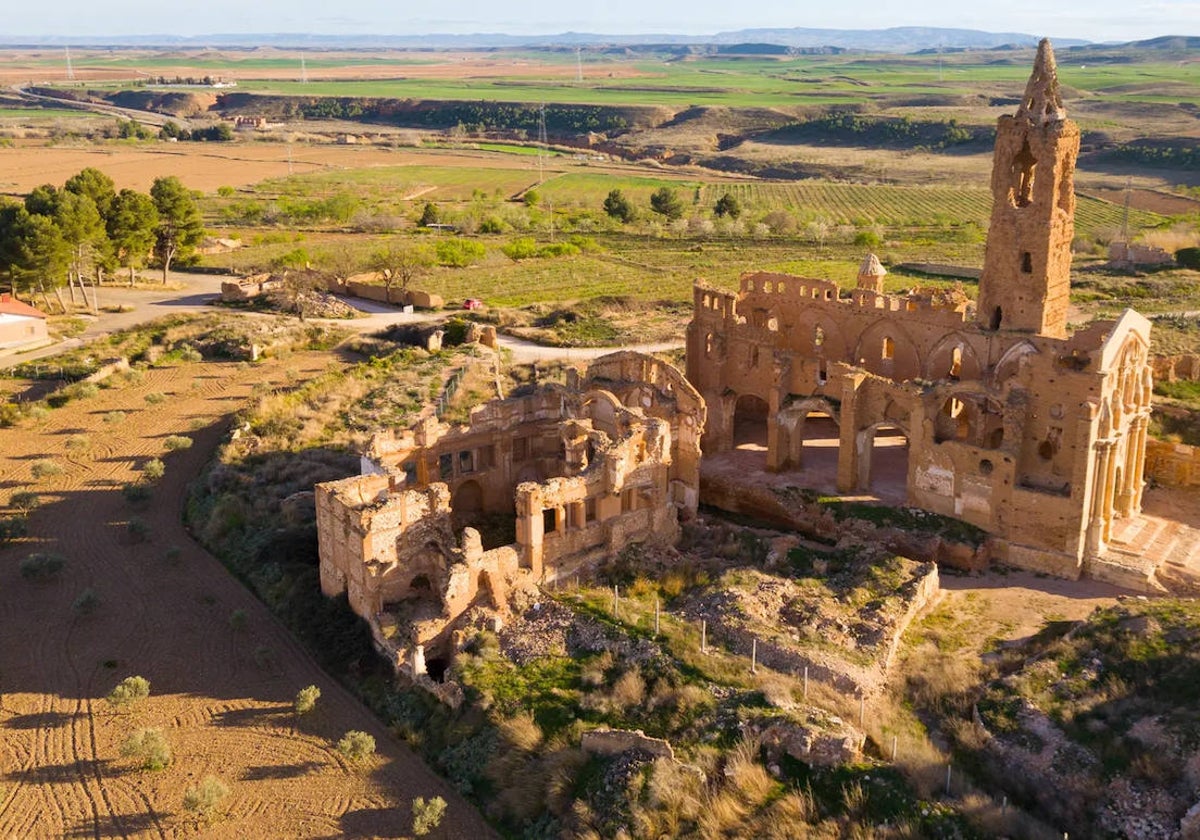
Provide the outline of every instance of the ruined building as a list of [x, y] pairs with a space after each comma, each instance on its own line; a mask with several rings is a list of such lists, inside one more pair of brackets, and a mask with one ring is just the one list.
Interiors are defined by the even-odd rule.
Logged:
[[1071, 333], [1067, 326], [1078, 129], [1064, 114], [1050, 44], [1043, 42], [1018, 112], [999, 119], [992, 179], [994, 203], [977, 304], [960, 294], [885, 294], [885, 271], [873, 255], [864, 260], [854, 290], [826, 280], [760, 272], [743, 276], [736, 294], [697, 283], [687, 338], [687, 379], [666, 363], [630, 351], [605, 356], [563, 386], [547, 385], [475, 408], [466, 425], [452, 426], [428, 417], [409, 430], [379, 432], [363, 455], [361, 475], [316, 487], [321, 587], [328, 596], [347, 594], [352, 609], [369, 620], [379, 648], [417, 677], [456, 650], [459, 630], [502, 622], [523, 588], [563, 578], [635, 542], [675, 539], [679, 521], [696, 513], [700, 493], [701, 447], [712, 462], [759, 447], [766, 471], [802, 476], [826, 470], [840, 493], [865, 492], [969, 522], [988, 532], [994, 560], [1072, 578], [1105, 554], [1116, 519], [1139, 513], [1152, 383], [1148, 321], [1133, 311]]
[[[347, 593], [351, 608], [369, 621], [379, 648], [417, 675], [424, 672], [426, 650], [434, 660], [453, 650], [453, 632], [468, 624], [504, 621], [513, 589], [557, 580], [632, 543], [676, 538], [679, 519], [694, 515], [698, 502], [700, 441], [705, 421], [704, 401], [674, 367], [639, 353], [619, 352], [594, 361], [584, 377], [476, 407], [466, 425], [450, 426], [430, 417], [408, 430], [378, 432], [363, 457], [361, 475], [316, 486], [321, 588], [328, 597]], [[515, 538], [483, 540], [499, 523], [515, 524]]]
[[[1017, 114], [999, 118], [992, 175], [993, 207], [977, 304], [963, 297], [884, 293], [884, 271], [873, 255], [864, 260], [855, 289], [843, 290], [828, 280], [762, 273], [743, 275], [737, 294], [697, 283], [687, 339], [687, 377], [706, 400], [710, 419], [703, 440], [705, 456], [729, 451], [742, 442], [762, 441], [768, 471], [802, 471], [836, 451], [836, 487], [842, 493], [866, 491], [879, 481], [878, 435], [902, 442], [897, 477], [905, 503], [960, 518], [989, 531], [995, 560], [1071, 578], [1106, 550], [1114, 519], [1139, 513], [1151, 394], [1148, 321], [1134, 311], [1071, 333], [1067, 326], [1074, 205], [1073, 176], [1079, 145], [1079, 128], [1064, 114], [1050, 42], [1043, 41]], [[834, 444], [823, 450], [806, 440], [822, 433]]]

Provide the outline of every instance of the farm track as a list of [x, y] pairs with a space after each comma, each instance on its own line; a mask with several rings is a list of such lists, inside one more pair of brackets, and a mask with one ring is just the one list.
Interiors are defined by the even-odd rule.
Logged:
[[[31, 517], [30, 539], [0, 552], [0, 838], [55, 837], [290, 837], [364, 835], [396, 836], [407, 829], [411, 797], [441, 795], [449, 802], [447, 836], [492, 836], [476, 811], [402, 746], [346, 691], [326, 676], [274, 617], [215, 560], [190, 540], [179, 519], [187, 487], [220, 439], [224, 424], [212, 422], [248, 398], [256, 383], [285, 384], [289, 369], [299, 381], [325, 371], [330, 357], [315, 352], [257, 366], [199, 364], [148, 370], [145, 379], [54, 410], [37, 428], [0, 430], [0, 493], [36, 488], [44, 503]], [[142, 772], [118, 756], [121, 743], [134, 729], [161, 728], [171, 744], [174, 761], [160, 773]], [[225, 816], [203, 827], [181, 811], [182, 791], [210, 773], [223, 779], [232, 790]], [[330, 746], [352, 727], [373, 733], [381, 750], [371, 769], [348, 768]], [[150, 679], [151, 698], [131, 713], [114, 713], [100, 698], [129, 673]], [[141, 462], [162, 456], [168, 468], [151, 501], [132, 509], [118, 488], [138, 478]], [[55, 582], [36, 584], [20, 579], [17, 562], [32, 550], [56, 551], [68, 560]], [[311, 683], [323, 690], [317, 712], [295, 733], [289, 709], [296, 689]], [[70, 604], [88, 587], [101, 598], [94, 615], [75, 616]], [[29, 464], [48, 457], [64, 467], [63, 474], [33, 482]], [[163, 454], [162, 437], [188, 433], [197, 443], [189, 450]], [[132, 515], [146, 521], [151, 537], [135, 543], [127, 526]], [[90, 449], [66, 452], [66, 440], [75, 433], [90, 437]], [[246, 629], [233, 631], [227, 617], [236, 608], [247, 613]], [[144, 400], [148, 393], [166, 393], [167, 400], [151, 405]], [[181, 548], [177, 561], [163, 558], [170, 545]], [[258, 649], [269, 651], [269, 667], [256, 662]], [[121, 422], [105, 422], [107, 413], [125, 411]], [[193, 432], [195, 419], [209, 424]]]

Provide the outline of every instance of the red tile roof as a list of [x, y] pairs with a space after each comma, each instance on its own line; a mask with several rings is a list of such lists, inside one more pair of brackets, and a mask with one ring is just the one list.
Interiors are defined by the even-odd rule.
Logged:
[[0, 314], [4, 314], [45, 319], [47, 316], [36, 308], [18, 300], [13, 299], [10, 293], [0, 293]]

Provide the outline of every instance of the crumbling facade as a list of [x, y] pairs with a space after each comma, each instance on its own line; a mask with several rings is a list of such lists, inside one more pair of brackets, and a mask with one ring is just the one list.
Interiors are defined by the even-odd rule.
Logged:
[[[425, 649], [444, 656], [454, 630], [471, 621], [504, 620], [513, 590], [562, 578], [635, 542], [676, 539], [680, 519], [694, 515], [698, 502], [700, 441], [706, 417], [703, 401], [678, 370], [649, 356], [624, 351], [595, 360], [584, 377], [573, 376], [566, 386], [543, 385], [527, 393], [477, 406], [466, 425], [450, 426], [429, 417], [410, 430], [377, 433], [362, 458], [361, 475], [316, 486], [321, 586], [327, 596], [348, 595], [351, 608], [371, 623], [379, 646], [418, 676], [425, 668]], [[515, 526], [515, 540], [496, 545], [484, 544], [497, 524]]]
[[697, 283], [687, 339], [687, 376], [708, 403], [709, 421], [703, 442], [706, 454], [727, 451], [757, 433], [771, 471], [803, 471], [814, 454], [805, 442], [818, 417], [836, 439], [836, 486], [844, 494], [871, 488], [876, 434], [902, 437], [908, 453], [902, 479], [907, 504], [967, 520], [992, 534], [993, 557], [1014, 565], [1073, 578], [1106, 550], [1114, 519], [1140, 511], [1152, 378], [1148, 359], [1150, 322], [1130, 309], [1115, 321], [1095, 322], [1072, 334], [1067, 326], [1074, 205], [1073, 178], [1080, 130], [1064, 113], [1050, 43], [1043, 41], [1019, 109], [999, 120], [992, 176], [994, 202], [977, 304], [960, 295], [885, 294], [884, 269], [871, 254], [863, 262], [856, 288], [845, 292], [828, 280], [762, 273], [744, 275], [735, 294]]

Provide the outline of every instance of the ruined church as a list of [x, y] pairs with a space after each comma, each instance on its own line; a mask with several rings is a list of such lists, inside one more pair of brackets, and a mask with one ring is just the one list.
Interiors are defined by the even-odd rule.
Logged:
[[[504, 620], [514, 592], [572, 575], [632, 543], [673, 540], [702, 499], [701, 461], [739, 449], [762, 457], [764, 470], [803, 478], [824, 465], [839, 492], [874, 496], [967, 521], [988, 532], [992, 560], [1075, 579], [1105, 552], [1116, 519], [1140, 512], [1151, 386], [1148, 321], [1134, 311], [1072, 331], [1068, 327], [1075, 166], [1081, 134], [1063, 110], [1051, 45], [1043, 40], [1020, 107], [999, 120], [992, 173], [993, 208], [977, 303], [961, 295], [887, 294], [879, 259], [867, 255], [853, 290], [822, 279], [767, 273], [747, 274], [733, 293], [697, 282], [687, 338], [687, 376], [661, 360], [625, 351], [598, 359], [564, 386], [548, 385], [476, 407], [465, 425], [451, 425], [427, 415], [408, 431], [380, 430], [363, 455], [361, 475], [316, 487], [322, 591], [328, 596], [347, 595], [352, 608], [370, 623], [378, 648], [415, 678], [427, 674], [427, 653], [438, 659], [452, 655], [463, 628]], [[483, 538], [492, 515], [516, 527], [505, 539]], [[884, 459], [880, 439], [893, 443]]]
[[764, 443], [767, 470], [803, 472], [821, 453], [805, 443], [822, 426], [836, 443], [836, 488], [844, 495], [871, 491], [878, 481], [878, 437], [902, 440], [899, 476], [905, 504], [968, 521], [990, 533], [993, 560], [1074, 579], [1106, 549], [1114, 519], [1139, 513], [1152, 387], [1148, 320], [1129, 309], [1114, 321], [1096, 321], [1073, 333], [1067, 328], [1075, 199], [1072, 181], [1081, 135], [1063, 108], [1051, 44], [1044, 40], [1017, 112], [999, 119], [992, 172], [993, 206], [977, 303], [952, 296], [886, 294], [881, 263], [871, 254], [863, 261], [855, 288], [847, 292], [827, 280], [766, 273], [743, 275], [737, 294], [698, 283], [694, 289], [695, 314], [687, 332], [687, 377], [707, 402], [709, 422], [702, 442], [706, 454], [724, 452], [757, 435]]

